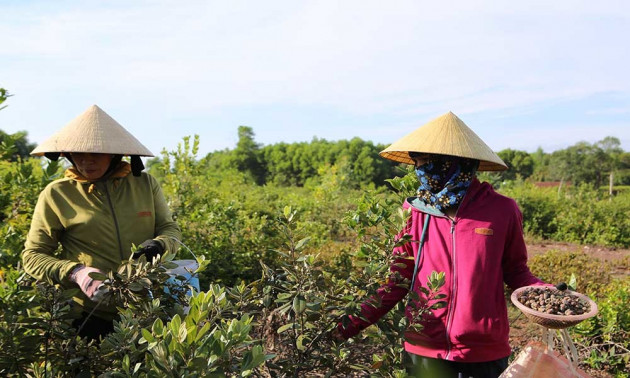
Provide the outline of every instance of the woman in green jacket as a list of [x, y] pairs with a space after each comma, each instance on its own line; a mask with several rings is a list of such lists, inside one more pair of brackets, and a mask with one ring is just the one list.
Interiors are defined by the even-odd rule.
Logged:
[[[144, 254], [149, 259], [168, 251], [175, 252], [181, 235], [179, 228], [173, 220], [160, 187], [155, 178], [145, 172], [140, 156], [154, 156], [119, 124], [102, 110], [94, 105], [33, 151], [32, 155], [45, 156], [53, 160], [63, 156], [73, 164], [65, 173], [65, 177], [49, 184], [40, 194], [22, 255], [24, 270], [36, 279], [67, 287], [78, 286], [82, 293], [73, 300], [83, 308], [82, 317], [75, 322], [82, 336], [96, 338], [113, 330], [114, 307], [99, 303], [103, 295], [102, 282], [89, 277], [90, 272], [106, 273], [118, 268], [122, 261], [131, 258], [131, 244], [141, 246], [133, 257], [137, 258]], [[121, 160], [124, 155], [131, 156], [131, 164]], [[56, 252], [61, 244], [60, 254]]]

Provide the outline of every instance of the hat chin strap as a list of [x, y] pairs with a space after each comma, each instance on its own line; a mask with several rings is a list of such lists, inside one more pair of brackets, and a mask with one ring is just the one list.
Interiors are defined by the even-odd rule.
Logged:
[[59, 158], [61, 154], [62, 153], [56, 152], [47, 152], [49, 153], [44, 153], [44, 156], [50, 160], [55, 161], [57, 161]]
[[[130, 155], [131, 161], [131, 167], [133, 176], [139, 177], [144, 169], [145, 167], [139, 155]], [[45, 157], [53, 161], [57, 161], [62, 153], [56, 152], [43, 153]], [[66, 157], [74, 166], [74, 163], [68, 153]]]
[[129, 158], [131, 158], [131, 168], [133, 176], [137, 177], [141, 175], [142, 169], [143, 171], [145, 167], [140, 157], [141, 156], [133, 155]]

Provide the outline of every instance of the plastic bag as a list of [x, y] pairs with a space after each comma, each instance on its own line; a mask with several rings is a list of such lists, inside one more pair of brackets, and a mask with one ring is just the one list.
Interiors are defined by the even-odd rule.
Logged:
[[[172, 269], [167, 269], [166, 272], [170, 277], [166, 282], [178, 286], [186, 286], [190, 287], [186, 295], [191, 298], [193, 290], [198, 293], [200, 290], [199, 278], [196, 272], [199, 266], [196, 260], [172, 260], [171, 262], [177, 265], [177, 267]], [[183, 310], [184, 314], [188, 314], [191, 306], [185, 306]], [[170, 293], [168, 286], [164, 288], [165, 293]]]
[[503, 373], [498, 378], [538, 378], [543, 377], [548, 378], [552, 378], [556, 377], [561, 378], [573, 377], [584, 378], [592, 378], [584, 372], [573, 365], [568, 359], [554, 351], [549, 349], [546, 345], [540, 342], [530, 341]]

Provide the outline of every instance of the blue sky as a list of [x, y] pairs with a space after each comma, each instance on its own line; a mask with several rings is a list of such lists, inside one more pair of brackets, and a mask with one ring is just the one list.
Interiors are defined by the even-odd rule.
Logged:
[[259, 143], [310, 141], [313, 137], [334, 140], [356, 137], [386, 145], [449, 110], [460, 116], [494, 151], [510, 148], [532, 152], [541, 146], [547, 153], [583, 141], [594, 143], [609, 135], [621, 139], [623, 149], [630, 152], [630, 1], [440, 1], [178, 1], [0, 1], [0, 85], [14, 94], [0, 113], [0, 128], [8, 133], [26, 129], [32, 142], [40, 143], [94, 103], [99, 105], [157, 155], [163, 148], [174, 149], [184, 136], [199, 134], [201, 154], [235, 146], [239, 124], [252, 127]]

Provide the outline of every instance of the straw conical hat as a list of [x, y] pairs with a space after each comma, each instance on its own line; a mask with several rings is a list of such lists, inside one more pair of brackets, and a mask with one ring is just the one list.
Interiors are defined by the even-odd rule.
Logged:
[[480, 160], [479, 171], [499, 171], [506, 170], [507, 166], [468, 126], [452, 112], [448, 112], [410, 133], [380, 152], [381, 156], [387, 159], [403, 163], [414, 164], [413, 160], [409, 157], [408, 152], [415, 152], [455, 156]]
[[46, 153], [80, 152], [87, 153], [104, 153], [125, 155], [154, 156], [151, 152], [117, 122], [95, 104], [33, 150], [30, 155], [42, 156]]

